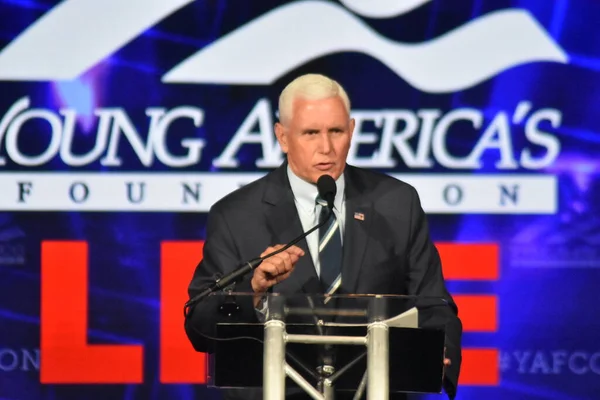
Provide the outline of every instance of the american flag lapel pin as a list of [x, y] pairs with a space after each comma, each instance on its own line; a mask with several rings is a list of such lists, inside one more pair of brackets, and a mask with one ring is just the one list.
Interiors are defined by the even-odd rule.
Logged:
[[363, 213], [355, 212], [354, 215], [354, 219], [362, 221], [364, 221], [365, 217]]

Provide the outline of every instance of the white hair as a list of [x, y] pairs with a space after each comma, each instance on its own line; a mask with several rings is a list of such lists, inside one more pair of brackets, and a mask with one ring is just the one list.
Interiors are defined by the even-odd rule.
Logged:
[[320, 74], [305, 74], [295, 79], [286, 86], [279, 97], [279, 118], [282, 123], [289, 121], [292, 117], [293, 111], [293, 106], [295, 99], [300, 98], [308, 100], [317, 100], [339, 96], [341, 99], [349, 115], [350, 115], [350, 101], [348, 96], [343, 87], [337, 81]]

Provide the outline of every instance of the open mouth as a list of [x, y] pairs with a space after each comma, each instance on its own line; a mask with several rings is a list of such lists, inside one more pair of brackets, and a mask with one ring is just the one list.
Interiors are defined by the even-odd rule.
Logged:
[[323, 171], [331, 169], [335, 164], [333, 163], [319, 163], [314, 166], [319, 170]]

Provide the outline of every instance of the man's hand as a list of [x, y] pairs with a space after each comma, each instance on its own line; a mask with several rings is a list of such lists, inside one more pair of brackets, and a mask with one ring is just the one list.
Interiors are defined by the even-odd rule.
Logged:
[[[265, 260], [254, 270], [251, 282], [251, 286], [254, 292], [258, 294], [264, 293], [272, 286], [288, 278], [293, 270], [295, 265], [299, 258], [305, 254], [303, 250], [296, 246], [291, 246], [290, 248]], [[260, 256], [262, 257], [274, 251], [281, 249], [285, 245], [278, 245], [267, 248]], [[255, 296], [254, 301], [255, 306], [257, 306], [261, 296]]]

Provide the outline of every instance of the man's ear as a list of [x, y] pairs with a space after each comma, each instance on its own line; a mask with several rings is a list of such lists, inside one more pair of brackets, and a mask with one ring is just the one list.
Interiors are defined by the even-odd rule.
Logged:
[[281, 148], [283, 152], [287, 154], [288, 150], [287, 135], [286, 128], [279, 122], [277, 122], [274, 127], [275, 129], [275, 134]]

